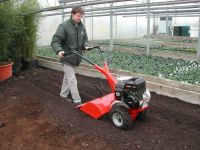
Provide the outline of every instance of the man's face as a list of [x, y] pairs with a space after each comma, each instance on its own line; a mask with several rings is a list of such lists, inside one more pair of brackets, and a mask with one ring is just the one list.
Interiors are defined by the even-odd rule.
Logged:
[[77, 23], [81, 22], [81, 20], [83, 16], [83, 14], [79, 13], [75, 13], [77, 14], [72, 14], [72, 19]]

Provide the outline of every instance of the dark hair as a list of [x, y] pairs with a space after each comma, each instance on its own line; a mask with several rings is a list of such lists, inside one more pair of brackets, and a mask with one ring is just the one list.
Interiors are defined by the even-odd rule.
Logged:
[[74, 6], [71, 11], [71, 14], [75, 14], [79, 13], [84, 15], [85, 13], [83, 9], [79, 6]]

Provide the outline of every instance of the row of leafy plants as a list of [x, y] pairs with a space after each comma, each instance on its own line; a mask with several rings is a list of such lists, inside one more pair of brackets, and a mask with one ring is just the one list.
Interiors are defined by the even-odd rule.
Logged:
[[[166, 79], [169, 79], [185, 83], [188, 83], [196, 85], [200, 85], [200, 62], [192, 61], [179, 60], [168, 58], [159, 57], [151, 56], [150, 57], [143, 55], [136, 55], [123, 52], [112, 51], [112, 52], [105, 52], [108, 62], [110, 68], [126, 70], [129, 71], [158, 77]], [[57, 58], [57, 57], [53, 50], [49, 47], [44, 47], [46, 48], [38, 48], [37, 53], [37, 55], [42, 56]], [[86, 56], [95, 62], [101, 64], [101, 56], [98, 51], [91, 51], [84, 54], [86, 55]]]
[[[152, 41], [150, 45], [150, 48], [156, 50], [162, 50], [177, 51], [191, 53], [195, 53], [197, 52], [196, 45], [190, 46], [179, 46], [163, 44], [159, 42], [153, 41]], [[122, 47], [129, 48], [136, 48], [145, 49], [146, 47], [146, 43], [145, 45], [144, 39], [140, 41], [136, 40], [138, 41], [133, 40], [129, 41], [118, 40], [114, 40], [114, 47], [119, 48], [124, 48]], [[95, 41], [90, 41], [90, 43], [98, 44], [103, 45], [108, 45], [110, 44], [109, 40], [93, 40]]]
[[36, 49], [37, 31], [38, 27], [39, 17], [37, 14], [33, 14], [25, 16], [22, 14], [39, 8], [39, 4], [37, 0], [8, 0], [10, 1], [1, 2], [0, 5], [0, 66], [11, 63], [12, 61], [14, 64], [13, 71], [17, 73], [21, 70], [22, 64], [24, 68], [26, 68], [30, 66], [28, 65], [34, 63], [34, 58]]
[[165, 36], [161, 35], [151, 35], [150, 38], [153, 39], [160, 41], [164, 41], [163, 40], [167, 42], [171, 42], [182, 43], [197, 43], [198, 42], [198, 38], [194, 37], [190, 37], [178, 36], [169, 36], [163, 35]]

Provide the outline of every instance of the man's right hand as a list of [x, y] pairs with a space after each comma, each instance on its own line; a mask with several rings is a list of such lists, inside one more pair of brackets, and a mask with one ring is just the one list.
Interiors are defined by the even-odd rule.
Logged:
[[60, 58], [63, 58], [65, 53], [64, 51], [60, 51], [58, 54], [59, 59]]

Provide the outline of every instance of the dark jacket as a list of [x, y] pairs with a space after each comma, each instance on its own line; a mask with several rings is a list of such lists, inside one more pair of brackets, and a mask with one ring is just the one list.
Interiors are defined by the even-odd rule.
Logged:
[[76, 51], [81, 54], [82, 54], [83, 49], [85, 49], [86, 45], [86, 41], [87, 43], [88, 39], [85, 27], [84, 26], [81, 21], [80, 23], [76, 25], [73, 21], [72, 19], [68, 19], [68, 20], [58, 26], [57, 30], [52, 39], [51, 45], [53, 49], [56, 53], [57, 54], [61, 51], [66, 51], [64, 52], [68, 54], [63, 58], [59, 60], [63, 63], [69, 63], [74, 66], [78, 66], [80, 64], [81, 60], [81, 58], [76, 55], [72, 53], [69, 52], [72, 51]]

